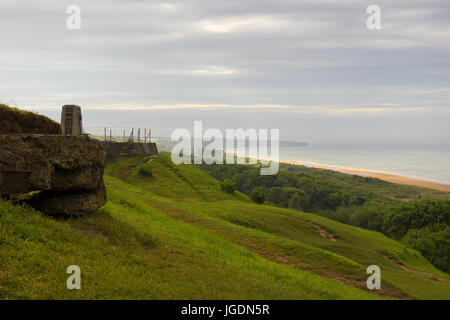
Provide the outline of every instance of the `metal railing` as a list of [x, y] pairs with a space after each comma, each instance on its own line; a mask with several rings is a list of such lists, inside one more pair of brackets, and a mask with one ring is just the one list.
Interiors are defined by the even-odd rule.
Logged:
[[123, 127], [83, 127], [83, 133], [88, 134], [91, 138], [104, 141], [117, 142], [123, 142], [146, 143], [151, 143], [151, 129], [145, 128]]

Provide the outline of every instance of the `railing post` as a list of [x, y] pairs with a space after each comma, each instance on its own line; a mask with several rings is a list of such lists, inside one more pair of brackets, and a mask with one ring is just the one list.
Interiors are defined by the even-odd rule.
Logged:
[[140, 128], [138, 128], [138, 140], [137, 138], [139, 144], [140, 142]]
[[144, 143], [146, 143], [147, 139], [147, 129], [144, 129]]
[[131, 133], [129, 138], [129, 142], [133, 142], [133, 137], [134, 139], [133, 135], [134, 137], [134, 128], [132, 128]]
[[112, 141], [112, 129], [110, 129], [110, 141]]
[[125, 134], [125, 130], [123, 130], [123, 142], [127, 141], [126, 140]]
[[104, 129], [104, 140], [107, 141], [106, 130], [106, 126]]

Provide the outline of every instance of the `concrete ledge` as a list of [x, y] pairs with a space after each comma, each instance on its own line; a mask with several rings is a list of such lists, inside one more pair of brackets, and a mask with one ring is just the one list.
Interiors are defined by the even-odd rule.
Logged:
[[0, 135], [0, 195], [10, 197], [35, 191], [40, 192], [33, 199], [33, 204], [44, 213], [55, 215], [80, 215], [97, 210], [106, 202], [106, 193], [103, 179], [104, 159], [104, 152], [102, 143], [85, 136], [74, 136], [35, 134], [16, 134], [14, 135]]
[[106, 141], [101, 143], [103, 143], [103, 147], [105, 151], [105, 159], [111, 161], [123, 157], [134, 157], [144, 155], [151, 155], [158, 154], [157, 147], [155, 143], [144, 143], [122, 142], [112, 142]]

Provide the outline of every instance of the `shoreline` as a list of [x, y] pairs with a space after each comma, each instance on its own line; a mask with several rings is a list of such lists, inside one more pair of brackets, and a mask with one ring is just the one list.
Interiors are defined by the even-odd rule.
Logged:
[[351, 174], [369, 177], [377, 178], [388, 182], [407, 185], [411, 185], [441, 191], [450, 192], [450, 185], [423, 179], [410, 177], [394, 174], [376, 171], [361, 169], [339, 167], [327, 165], [319, 164], [312, 164], [308, 162], [298, 161], [278, 161], [282, 163], [294, 165], [301, 165], [309, 167], [316, 168], [327, 169], [340, 172], [346, 174]]
[[[390, 173], [372, 170], [342, 167], [304, 161], [278, 160], [279, 163], [294, 165], [300, 165], [313, 168], [327, 169], [343, 173], [375, 178], [389, 182], [399, 184], [408, 185], [431, 189], [439, 191], [450, 192], [450, 184], [428, 180], [421, 178], [411, 177]], [[258, 158], [254, 158], [258, 161], [271, 161], [270, 159]], [[226, 149], [223, 149], [225, 155], [227, 153]], [[241, 157], [243, 156], [235, 153], [236, 156]]]

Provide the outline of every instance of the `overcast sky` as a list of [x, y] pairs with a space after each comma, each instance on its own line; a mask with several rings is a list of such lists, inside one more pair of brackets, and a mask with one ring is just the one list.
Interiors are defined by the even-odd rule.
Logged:
[[[2, 78], [0, 85], [0, 102], [37, 111], [57, 119], [60, 107], [65, 104], [77, 104], [83, 107], [85, 126], [151, 127], [155, 135], [169, 135], [173, 129], [180, 127], [192, 128], [194, 120], [203, 120], [204, 127], [231, 128], [280, 128], [281, 139], [314, 143], [431, 143], [449, 143], [450, 132], [450, 2], [446, 0], [391, 0], [387, 1], [327, 0], [204, 0], [164, 1], [110, 0], [82, 1], [42, 0], [38, 1], [0, 0], [0, 67]], [[381, 8], [382, 30], [368, 30], [366, 8], [373, 3]], [[67, 7], [73, 3], [81, 8], [81, 30], [69, 30], [66, 25]]]

